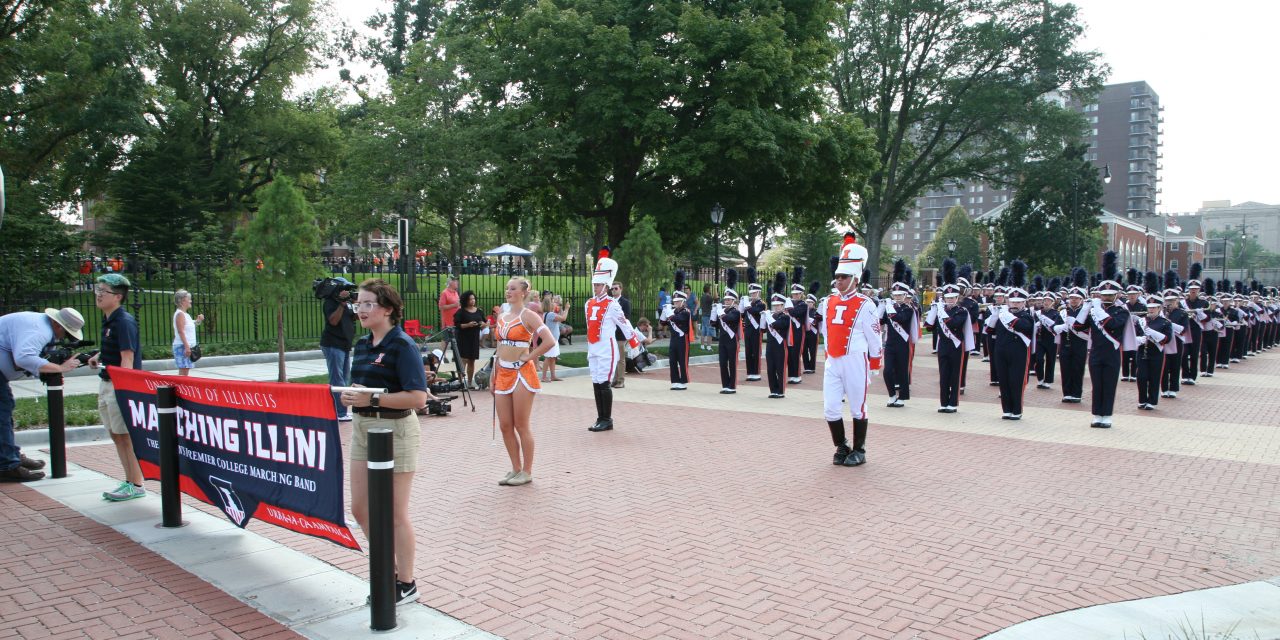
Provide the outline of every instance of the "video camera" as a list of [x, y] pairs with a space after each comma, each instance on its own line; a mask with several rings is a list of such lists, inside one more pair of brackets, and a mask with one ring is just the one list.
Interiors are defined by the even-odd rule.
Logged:
[[317, 299], [330, 299], [337, 300], [340, 293], [344, 291], [354, 294], [357, 290], [358, 286], [342, 277], [326, 277], [328, 278], [316, 279], [313, 283], [313, 291]]
[[86, 365], [91, 358], [99, 352], [96, 350], [75, 354], [73, 350], [95, 345], [93, 341], [65, 339], [61, 341], [49, 343], [41, 352], [41, 357], [55, 364], [62, 364], [73, 357], [79, 360], [81, 366]]

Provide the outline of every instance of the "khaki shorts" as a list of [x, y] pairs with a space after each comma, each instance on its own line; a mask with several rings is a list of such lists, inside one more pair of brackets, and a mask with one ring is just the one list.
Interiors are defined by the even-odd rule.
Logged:
[[395, 420], [354, 415], [350, 457], [353, 464], [358, 462], [363, 463], [368, 461], [368, 431], [372, 428], [389, 428], [393, 430], [393, 450], [394, 462], [393, 473], [413, 472], [417, 470], [418, 455], [420, 442], [420, 424], [418, 416], [411, 412], [409, 416]]
[[113, 382], [106, 380], [100, 380], [98, 399], [98, 409], [101, 420], [110, 434], [123, 435], [130, 433], [120, 410], [114, 391]]

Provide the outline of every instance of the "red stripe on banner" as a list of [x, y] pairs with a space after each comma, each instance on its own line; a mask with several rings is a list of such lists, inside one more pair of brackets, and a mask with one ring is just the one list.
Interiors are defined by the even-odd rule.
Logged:
[[293, 511], [264, 503], [260, 503], [252, 517], [267, 522], [301, 533], [327, 539], [342, 546], [359, 551], [360, 547], [348, 528], [338, 526], [327, 521], [310, 517]]
[[277, 383], [235, 381], [187, 376], [172, 376], [143, 371], [110, 367], [113, 384], [117, 390], [151, 394], [160, 386], [174, 386], [182, 399], [210, 406], [329, 420], [337, 420], [329, 387], [323, 384]]

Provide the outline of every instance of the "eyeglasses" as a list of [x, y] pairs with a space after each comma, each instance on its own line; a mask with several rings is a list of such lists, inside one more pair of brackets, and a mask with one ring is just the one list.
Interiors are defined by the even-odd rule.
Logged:
[[97, 297], [108, 295], [121, 295], [109, 288], [95, 287], [94, 291], [94, 295]]
[[379, 306], [377, 302], [360, 302], [353, 305], [358, 311], [371, 310]]

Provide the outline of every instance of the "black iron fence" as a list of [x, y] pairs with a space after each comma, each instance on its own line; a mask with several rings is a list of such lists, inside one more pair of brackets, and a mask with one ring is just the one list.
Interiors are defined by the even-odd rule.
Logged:
[[[173, 340], [174, 293], [181, 288], [192, 294], [191, 315], [205, 315], [197, 336], [207, 354], [273, 351], [276, 338], [276, 309], [241, 302], [255, 267], [222, 255], [194, 255], [190, 256], [47, 254], [8, 251], [0, 253], [5, 264], [21, 264], [23, 273], [0, 277], [0, 314], [66, 307], [78, 309], [86, 319], [85, 338], [97, 341], [103, 316], [95, 307], [93, 281], [103, 273], [122, 272], [134, 285], [125, 302], [126, 309], [138, 319], [142, 345], [148, 358], [166, 357]], [[487, 313], [504, 302], [504, 285], [511, 275], [526, 276], [534, 289], [560, 295], [571, 314], [569, 324], [582, 325], [581, 307], [592, 294], [591, 264], [576, 260], [542, 261], [504, 258], [456, 267], [447, 263], [414, 264], [406, 274], [373, 262], [353, 262], [319, 258], [317, 277], [339, 275], [357, 283], [368, 277], [382, 277], [400, 290], [405, 303], [405, 318], [419, 321], [425, 333], [442, 327], [438, 300], [452, 273], [459, 278], [459, 292], [475, 291], [479, 308]], [[317, 346], [324, 324], [322, 304], [307, 286], [283, 305], [284, 336], [290, 350]], [[657, 292], [640, 296], [627, 292], [632, 304], [631, 321], [658, 316]], [[685, 268], [695, 295], [701, 295], [703, 284], [714, 282], [714, 270]], [[249, 278], [227, 277], [234, 270], [244, 270]]]

